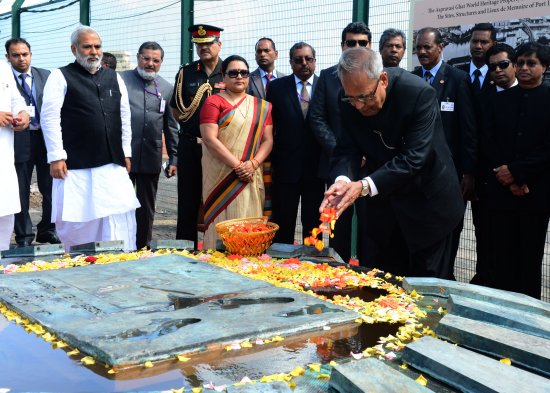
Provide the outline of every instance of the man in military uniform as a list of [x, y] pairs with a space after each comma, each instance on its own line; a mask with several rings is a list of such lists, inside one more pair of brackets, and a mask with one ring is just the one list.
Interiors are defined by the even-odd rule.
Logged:
[[197, 246], [197, 225], [202, 193], [202, 168], [201, 164], [202, 152], [199, 125], [200, 110], [205, 99], [211, 94], [219, 93], [224, 87], [221, 69], [222, 60], [217, 56], [222, 46], [220, 39], [220, 33], [224, 29], [208, 25], [194, 25], [189, 27], [199, 60], [181, 67], [176, 76], [176, 82], [173, 96], [170, 102], [175, 118], [179, 120], [180, 128], [180, 135], [178, 147], [178, 214], [176, 238], [180, 239], [193, 240]]

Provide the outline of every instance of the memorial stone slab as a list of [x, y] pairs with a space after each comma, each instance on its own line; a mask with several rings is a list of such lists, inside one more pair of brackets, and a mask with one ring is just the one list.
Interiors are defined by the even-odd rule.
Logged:
[[186, 352], [203, 351], [209, 347], [258, 338], [266, 338], [278, 335], [287, 336], [304, 332], [320, 330], [326, 325], [352, 324], [359, 314], [309, 295], [275, 286], [262, 281], [250, 279], [207, 263], [176, 255], [168, 255], [135, 261], [11, 275], [0, 275], [0, 301], [29, 319], [38, 322], [61, 339], [108, 364], [123, 365], [142, 363], [146, 360], [160, 360]]
[[550, 392], [550, 380], [548, 379], [513, 366], [509, 366], [496, 360], [461, 347], [431, 337], [426, 336], [406, 346], [403, 353], [403, 360], [417, 369], [439, 380], [444, 382], [462, 392], [483, 393], [489, 393]]
[[512, 329], [528, 334], [534, 335], [550, 340], [550, 318], [520, 310], [484, 301], [481, 301], [456, 295], [450, 295], [447, 305], [449, 313], [463, 317], [500, 325]]
[[71, 246], [70, 251], [72, 253], [92, 253], [117, 252], [122, 252], [124, 248], [124, 242], [119, 240], [110, 240], [108, 241], [102, 241], [86, 243], [78, 245]]
[[458, 295], [488, 302], [534, 313], [550, 318], [550, 303], [522, 294], [470, 284], [447, 280], [434, 278], [416, 277], [406, 277], [403, 282], [403, 288], [409, 292], [415, 289], [418, 293], [443, 297], [447, 297], [450, 295]]
[[414, 380], [404, 375], [386, 364], [382, 361], [372, 358], [367, 358], [342, 364], [335, 366], [332, 370], [329, 387], [336, 393], [399, 393], [403, 392], [412, 393], [431, 392], [433, 391], [419, 384]]
[[274, 243], [267, 249], [266, 253], [273, 258], [280, 258], [285, 259], [298, 257], [302, 255], [302, 249], [305, 247], [302, 245], [298, 245], [279, 243]]
[[1, 256], [4, 258], [11, 258], [34, 257], [39, 257], [55, 255], [61, 255], [65, 253], [64, 248], [62, 244], [44, 244], [42, 245], [34, 245], [23, 247], [18, 247], [13, 249], [7, 250], [1, 252]]
[[151, 250], [168, 249], [185, 250], [190, 250], [188, 251], [194, 250], [194, 241], [185, 240], [163, 239], [159, 239], [157, 240], [152, 240], [150, 244]]
[[440, 320], [436, 330], [438, 336], [463, 346], [501, 358], [510, 358], [513, 364], [517, 364], [550, 377], [550, 340], [514, 331], [497, 325], [465, 318], [450, 314], [448, 314]]
[[227, 393], [291, 393], [292, 391], [288, 385], [284, 382], [274, 382], [270, 383], [259, 383], [240, 386], [227, 386]]

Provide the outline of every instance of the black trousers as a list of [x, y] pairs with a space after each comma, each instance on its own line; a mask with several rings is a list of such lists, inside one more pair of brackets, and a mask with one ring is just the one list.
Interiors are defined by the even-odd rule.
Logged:
[[492, 210], [488, 212], [488, 220], [490, 227], [490, 235], [488, 249], [490, 260], [491, 286], [501, 289], [522, 293], [540, 299], [541, 292], [542, 263], [544, 255], [545, 242], [549, 220], [549, 214], [544, 212], [496, 211]]
[[15, 214], [14, 226], [15, 240], [17, 243], [32, 242], [35, 236], [29, 210], [30, 204], [29, 200], [30, 196], [30, 188], [33, 170], [36, 167], [38, 187], [43, 199], [42, 204], [42, 215], [41, 220], [37, 225], [37, 234], [55, 233], [55, 224], [51, 223], [52, 185], [52, 178], [50, 175], [46, 149], [42, 133], [40, 130], [29, 131], [31, 144], [30, 153], [30, 157], [28, 161], [15, 163], [15, 167], [18, 179], [21, 212]]
[[324, 196], [324, 181], [319, 178], [308, 178], [296, 183], [291, 183], [277, 182], [276, 173], [274, 173], [272, 189], [273, 217], [273, 221], [279, 225], [279, 230], [275, 236], [274, 242], [290, 244], [294, 243], [296, 220], [298, 213], [298, 208], [301, 200], [301, 221], [303, 229], [303, 237], [309, 236], [312, 229], [319, 226], [320, 222], [320, 217], [319, 208]]
[[141, 207], [136, 210], [136, 223], [137, 227], [136, 236], [136, 246], [138, 250], [144, 247], [149, 246], [152, 238], [152, 233], [155, 211], [155, 203], [158, 186], [159, 174], [130, 173], [130, 178], [136, 190], [136, 196], [140, 203]]
[[189, 240], [195, 242], [195, 249], [197, 246], [198, 238], [197, 225], [202, 197], [202, 145], [197, 143], [195, 138], [190, 138], [185, 134], [181, 134], [178, 149], [178, 215], [177, 222], [176, 239], [180, 239]]

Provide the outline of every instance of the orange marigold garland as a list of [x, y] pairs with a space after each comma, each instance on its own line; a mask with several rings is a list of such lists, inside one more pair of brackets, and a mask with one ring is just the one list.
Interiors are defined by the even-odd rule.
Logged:
[[308, 246], [313, 246], [319, 251], [323, 250], [324, 246], [324, 242], [320, 239], [318, 239], [319, 234], [327, 233], [331, 239], [334, 235], [333, 232], [335, 224], [337, 218], [336, 213], [336, 208], [327, 206], [323, 210], [320, 216], [321, 223], [318, 227], [314, 228], [311, 232], [311, 236], [304, 238], [304, 244]]

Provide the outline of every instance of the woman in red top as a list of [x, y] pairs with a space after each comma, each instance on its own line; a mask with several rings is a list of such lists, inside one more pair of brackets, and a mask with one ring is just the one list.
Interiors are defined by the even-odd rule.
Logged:
[[207, 228], [204, 239], [204, 249], [214, 249], [218, 238], [214, 224], [224, 220], [248, 217], [257, 217], [262, 215], [265, 195], [262, 168], [262, 164], [271, 151], [273, 142], [271, 112], [271, 105], [263, 100], [246, 94], [249, 78], [248, 64], [244, 58], [234, 55], [224, 59], [221, 67], [224, 78], [225, 90], [218, 94], [208, 97], [201, 110], [200, 119], [200, 127], [203, 144], [203, 155], [202, 160], [203, 180], [204, 221]]

